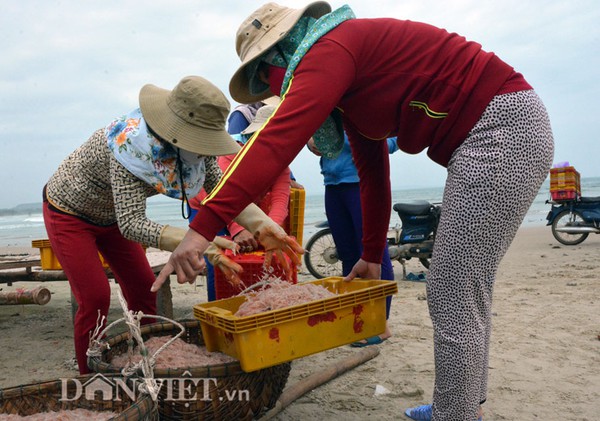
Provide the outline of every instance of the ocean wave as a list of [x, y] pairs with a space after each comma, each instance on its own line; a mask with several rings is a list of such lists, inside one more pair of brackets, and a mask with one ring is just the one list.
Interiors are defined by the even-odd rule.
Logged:
[[43, 220], [41, 223], [20, 223], [14, 224], [0, 225], [0, 230], [5, 231], [12, 231], [25, 230], [33, 228], [45, 227], [44, 226]]
[[[11, 246], [30, 246], [31, 239], [42, 239], [47, 238], [42, 215], [35, 214], [33, 215], [13, 215], [0, 217], [0, 231], [2, 235], [1, 243], [9, 241]], [[187, 228], [188, 222], [182, 218], [180, 202], [172, 201], [155, 201], [149, 200], [147, 204], [147, 214], [150, 220], [160, 223]], [[323, 195], [307, 195], [305, 204], [303, 237], [305, 241], [317, 230], [315, 224], [326, 219]], [[545, 201], [549, 198], [549, 182], [546, 180], [525, 217], [524, 224], [541, 226], [546, 224], [545, 217], [550, 207]], [[428, 200], [434, 202], [440, 202], [443, 194], [443, 187], [437, 188], [396, 190], [392, 194], [393, 204], [399, 201], [422, 200]], [[582, 191], [585, 196], [595, 196], [600, 195], [600, 177], [590, 179], [582, 179]], [[397, 214], [392, 211], [390, 225], [395, 225], [399, 220]]]

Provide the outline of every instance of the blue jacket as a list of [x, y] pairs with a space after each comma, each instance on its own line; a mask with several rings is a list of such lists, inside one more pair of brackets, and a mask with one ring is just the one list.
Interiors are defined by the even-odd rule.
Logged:
[[[330, 159], [322, 157], [320, 159], [321, 172], [324, 177], [324, 185], [336, 185], [344, 183], [355, 183], [359, 182], [359, 179], [356, 167], [352, 159], [351, 150], [347, 136], [345, 135], [343, 148], [339, 156], [334, 159]], [[396, 141], [396, 137], [387, 139], [389, 152], [391, 154], [397, 151], [398, 147]]]

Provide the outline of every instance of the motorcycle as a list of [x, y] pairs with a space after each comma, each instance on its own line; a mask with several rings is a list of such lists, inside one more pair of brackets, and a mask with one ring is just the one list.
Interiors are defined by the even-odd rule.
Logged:
[[[431, 203], [427, 201], [414, 201], [416, 202], [397, 203], [392, 206], [400, 218], [401, 224], [397, 224], [388, 231], [387, 245], [391, 261], [401, 262], [403, 269], [403, 277], [406, 278], [406, 261], [416, 257], [425, 268], [428, 269], [434, 245], [435, 237], [441, 212], [441, 205]], [[317, 279], [335, 276], [342, 276], [342, 264], [337, 254], [336, 246], [327, 221], [323, 221], [315, 225], [320, 229], [308, 240], [305, 248], [304, 261], [309, 272]]]
[[551, 208], [547, 216], [547, 225], [551, 225], [552, 233], [556, 240], [565, 245], [576, 245], [582, 243], [590, 233], [600, 234], [600, 196], [598, 197], [580, 197], [573, 200], [559, 201], [547, 200], [546, 203], [551, 204]]

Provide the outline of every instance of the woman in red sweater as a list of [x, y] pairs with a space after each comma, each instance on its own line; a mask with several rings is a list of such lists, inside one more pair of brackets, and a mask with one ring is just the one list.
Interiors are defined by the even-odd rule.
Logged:
[[[204, 203], [186, 236], [156, 281], [159, 285], [170, 271], [176, 270], [181, 283], [196, 274], [194, 256], [205, 248], [216, 232], [263, 191], [296, 156], [312, 135], [323, 154], [334, 158], [343, 145], [343, 130], [347, 132], [360, 179], [363, 220], [363, 254], [347, 278], [378, 278], [391, 210], [389, 161], [386, 139], [397, 135], [399, 149], [411, 155], [427, 150], [428, 157], [448, 169], [441, 219], [427, 285], [428, 306], [434, 329], [435, 377], [433, 404], [407, 410], [406, 415], [414, 420], [480, 420], [482, 403], [487, 399], [487, 371], [493, 285], [497, 268], [548, 172], [553, 158], [553, 135], [543, 103], [523, 76], [492, 53], [459, 35], [422, 23], [392, 19], [356, 19], [347, 5], [332, 12], [327, 2], [315, 2], [302, 9], [291, 9], [269, 2], [246, 19], [237, 33], [236, 47], [242, 63], [230, 82], [230, 95], [239, 102], [255, 102], [277, 93], [283, 99], [272, 117], [249, 141]], [[292, 252], [298, 246], [264, 222], [255, 232], [268, 250]]]

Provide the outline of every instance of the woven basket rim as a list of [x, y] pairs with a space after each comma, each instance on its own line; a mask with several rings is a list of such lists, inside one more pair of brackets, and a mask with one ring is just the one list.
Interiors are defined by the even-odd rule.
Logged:
[[[104, 412], [108, 411], [117, 412], [118, 415], [109, 419], [113, 421], [129, 421], [151, 419], [155, 419], [158, 413], [156, 404], [148, 394], [138, 395], [136, 400], [131, 402], [125, 409], [105, 407], [107, 401], [96, 398], [90, 400], [86, 398], [85, 401], [89, 403], [98, 403], [99, 407], [95, 409], [98, 412]], [[0, 414], [12, 414], [3, 411], [2, 404], [7, 401], [41, 394], [56, 393], [62, 390], [63, 384], [63, 378], [37, 382], [0, 389]], [[74, 380], [78, 380], [82, 385], [99, 374], [97, 373], [92, 373], [88, 374], [74, 376], [66, 379]], [[103, 375], [109, 379], [124, 377], [108, 373]], [[12, 405], [13, 409], [23, 409], [23, 405]], [[43, 410], [27, 414], [30, 415], [48, 411]]]
[[[266, 410], [274, 407], [284, 388], [288, 378], [291, 366], [290, 362], [249, 373], [243, 372], [240, 362], [236, 360], [230, 363], [224, 363], [201, 367], [191, 367], [165, 370], [154, 369], [154, 378], [180, 378], [189, 372], [190, 377], [211, 379], [209, 383], [200, 382], [191, 388], [193, 394], [197, 393], [197, 397], [204, 396], [206, 384], [210, 384], [211, 401], [206, 401], [202, 399], [179, 401], [168, 401], [168, 392], [162, 389], [158, 397], [158, 413], [162, 419], [235, 419], [250, 421]], [[110, 344], [114, 342], [114, 347], [102, 353], [89, 364], [90, 368], [101, 373], [108, 368], [120, 371], [122, 367], [115, 367], [101, 360], [121, 353], [126, 352], [127, 343], [122, 341], [128, 339], [130, 335], [121, 333], [104, 339]], [[176, 321], [186, 327], [186, 332], [182, 337], [186, 342], [203, 345], [201, 322], [197, 319]], [[180, 330], [173, 322], [158, 322], [141, 327], [144, 340], [153, 334], [173, 334]], [[251, 400], [235, 400], [219, 399], [218, 394], [228, 390], [246, 390]], [[179, 380], [172, 383], [174, 396], [182, 391]], [[132, 375], [132, 380], [139, 380], [143, 375], [139, 372]]]

